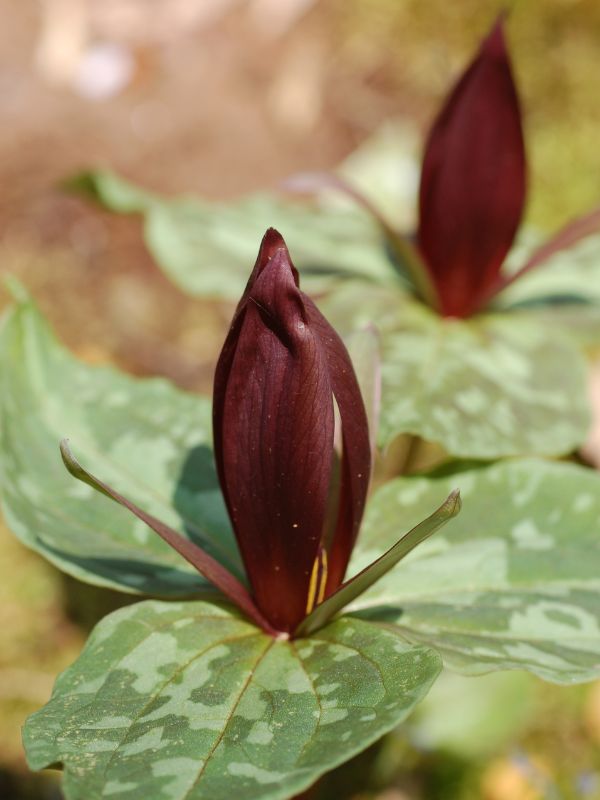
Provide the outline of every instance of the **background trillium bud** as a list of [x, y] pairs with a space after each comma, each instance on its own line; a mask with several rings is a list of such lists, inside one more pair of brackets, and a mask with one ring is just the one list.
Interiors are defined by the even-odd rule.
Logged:
[[447, 99], [432, 128], [426, 144], [420, 188], [418, 244], [436, 288], [441, 313], [447, 316], [467, 317], [480, 306], [497, 283], [502, 264], [512, 244], [522, 216], [526, 187], [526, 166], [520, 107], [504, 38], [502, 19], [499, 19]]

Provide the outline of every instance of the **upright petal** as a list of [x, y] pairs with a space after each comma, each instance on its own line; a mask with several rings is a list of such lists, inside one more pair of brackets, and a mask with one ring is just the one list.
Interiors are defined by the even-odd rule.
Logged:
[[431, 130], [426, 145], [421, 178], [418, 242], [438, 291], [441, 311], [444, 315], [466, 317], [476, 309], [479, 300], [496, 281], [503, 261], [512, 243], [521, 218], [525, 197], [525, 157], [520, 108], [504, 37], [502, 19], [499, 19], [447, 99]]
[[272, 230], [265, 237], [254, 270], [231, 327], [216, 370], [214, 394], [214, 423], [215, 453], [222, 488], [257, 605], [277, 630], [292, 630], [305, 615], [311, 575], [320, 550], [332, 464], [334, 424], [333, 397], [327, 361], [317, 335], [313, 332], [284, 241]]
[[371, 449], [367, 416], [360, 388], [346, 347], [336, 332], [310, 299], [306, 298], [305, 302], [311, 327], [318, 335], [327, 359], [333, 393], [337, 404], [341, 420], [342, 438], [341, 477], [337, 521], [332, 540], [328, 545], [328, 559], [327, 596], [336, 589], [343, 580], [357, 536], [364, 509], [371, 471]]

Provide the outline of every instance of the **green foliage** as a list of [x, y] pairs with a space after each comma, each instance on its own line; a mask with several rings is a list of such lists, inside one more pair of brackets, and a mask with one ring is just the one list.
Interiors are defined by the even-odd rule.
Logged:
[[[438, 525], [418, 526], [443, 497], [458, 486], [465, 499], [465, 511], [446, 532], [424, 543], [346, 607], [346, 615], [291, 642], [272, 639], [216, 602], [147, 602], [116, 612], [99, 625], [80, 659], [59, 680], [51, 702], [28, 721], [24, 738], [32, 768], [64, 764], [66, 798], [117, 797], [220, 798], [236, 791], [244, 797], [284, 798], [291, 796], [395, 726], [428, 691], [441, 663], [468, 674], [508, 668], [522, 668], [560, 684], [588, 680], [600, 676], [600, 546], [596, 537], [600, 515], [599, 475], [577, 466], [527, 458], [460, 472], [394, 480], [372, 496], [349, 574], [355, 575], [396, 544], [401, 530], [417, 529], [400, 547], [402, 554]], [[134, 380], [109, 369], [81, 365], [58, 344], [32, 303], [23, 297], [4, 322], [0, 337], [3, 504], [9, 524], [22, 540], [69, 573], [87, 581], [130, 591], [179, 596], [204, 593], [208, 586], [161, 540], [107, 499], [72, 481], [61, 465], [57, 440], [71, 434], [88, 464], [154, 514], [199, 543], [240, 574], [240, 564], [215, 477], [211, 451], [209, 410], [206, 400], [185, 395], [161, 380]]]
[[[2, 417], [3, 503], [9, 524], [22, 540], [73, 575], [92, 582], [138, 592], [184, 595], [207, 588], [200, 577], [158, 538], [113, 503], [71, 480], [60, 463], [57, 441], [62, 434], [71, 433], [89, 464], [151, 511], [240, 571], [238, 558], [213, 471], [207, 403], [179, 392], [163, 381], [129, 379], [111, 370], [82, 366], [57, 345], [33, 306], [23, 302], [7, 320], [2, 331], [3, 375]], [[448, 533], [426, 543], [351, 604], [350, 609], [399, 626], [406, 635], [440, 649], [448, 663], [471, 673], [493, 668], [521, 667], [558, 682], [585, 680], [597, 674], [600, 554], [596, 533], [599, 516], [599, 480], [596, 473], [571, 465], [524, 459], [448, 476], [399, 479], [386, 485], [371, 499], [349, 575], [355, 575], [396, 544], [400, 531], [414, 528], [457, 486], [465, 499], [465, 509]], [[17, 419], [27, 419], [27, 427], [15, 424]]]
[[391, 570], [415, 548], [431, 536], [458, 514], [461, 508], [460, 493], [454, 489], [439, 508], [405, 534], [383, 554], [346, 582], [333, 594], [317, 606], [303, 621], [295, 633], [299, 635], [307, 635], [320, 628], [336, 614], [365, 592]]
[[66, 434], [77, 441], [78, 451], [90, 464], [144, 507], [239, 571], [239, 558], [219, 488], [212, 457], [210, 401], [181, 393], [164, 380], [134, 380], [112, 369], [88, 367], [80, 363], [58, 344], [34, 306], [24, 301], [7, 317], [1, 333], [0, 354], [3, 380], [0, 407], [3, 512], [11, 528], [24, 543], [41, 553], [59, 568], [80, 579], [126, 591], [165, 595], [185, 595], [202, 587], [202, 578], [143, 524], [89, 487], [74, 481], [63, 467], [57, 443]]
[[366, 212], [294, 203], [276, 195], [256, 194], [231, 203], [219, 203], [190, 198], [163, 199], [142, 190], [111, 173], [84, 173], [72, 182], [72, 186], [97, 200], [108, 208], [119, 213], [139, 213], [143, 215], [146, 243], [159, 265], [178, 286], [193, 295], [238, 299], [244, 290], [251, 266], [256, 258], [258, 245], [267, 228], [274, 227], [284, 236], [296, 265], [306, 277], [302, 287], [311, 290], [323, 288], [335, 278], [357, 276], [366, 281], [380, 283], [394, 280], [394, 269], [386, 257], [377, 223]]
[[163, 603], [150, 600], [113, 613], [96, 627], [80, 659], [59, 678], [50, 704], [29, 719], [24, 734], [30, 765], [35, 769], [60, 763], [65, 767], [64, 790], [68, 800], [91, 800], [109, 795], [124, 800], [145, 796], [158, 800], [228, 799], [232, 796], [270, 800], [286, 798], [309, 786], [319, 775], [352, 756], [403, 720], [429, 689], [442, 667], [439, 656], [427, 647], [407, 645], [401, 635], [358, 620], [341, 620], [311, 638], [291, 642], [275, 641], [222, 608], [205, 603]]
[[395, 541], [397, 531], [415, 524], [436, 498], [458, 485], [464, 502], [462, 513], [446, 531], [420, 546], [391, 572], [346, 609], [399, 628], [411, 641], [420, 641], [439, 650], [448, 666], [470, 675], [497, 669], [526, 669], [552, 682], [571, 683], [597, 678], [600, 668], [600, 478], [596, 472], [574, 465], [527, 459], [509, 461], [449, 476], [404, 478], [389, 482], [371, 499], [350, 570], [354, 574]]
[[349, 320], [362, 327], [371, 319], [376, 319], [381, 338], [383, 382], [379, 440], [385, 446], [399, 433], [411, 433], [443, 446], [448, 453], [456, 457], [489, 459], [509, 455], [558, 455], [570, 452], [582, 442], [589, 425], [589, 411], [586, 396], [586, 364], [580, 349], [558, 325], [549, 326], [550, 310], [487, 313], [468, 320], [443, 319], [399, 292], [349, 282], [325, 299], [322, 307], [329, 319], [342, 330], [351, 326]]
[[381, 440], [386, 444], [399, 433], [412, 433], [439, 444], [456, 457], [488, 459], [515, 454], [560, 455], [573, 451], [584, 440], [590, 421], [585, 389], [586, 371], [584, 359], [573, 343], [548, 330], [548, 324], [520, 315], [485, 315], [468, 320], [442, 319], [428, 313], [421, 324], [394, 331], [383, 337], [383, 401], [381, 419]]
[[[325, 313], [338, 328], [349, 332], [365, 322], [374, 322], [380, 331], [383, 351], [383, 386], [380, 439], [384, 446], [399, 434], [411, 433], [441, 445], [451, 456], [492, 459], [508, 455], [564, 455], [582, 444], [589, 422], [585, 385], [585, 364], [577, 345], [599, 342], [600, 296], [593, 287], [599, 283], [599, 236], [582, 241], [574, 250], [561, 253], [509, 288], [497, 301], [497, 310], [464, 321], [440, 318], [412, 298], [375, 221], [366, 211], [343, 203], [300, 204], [276, 195], [257, 195], [226, 204], [189, 199], [165, 200], [142, 190], [109, 173], [86, 173], [75, 182], [78, 188], [112, 210], [122, 213], [139, 212], [144, 216], [146, 243], [159, 264], [180, 287], [194, 295], [238, 297], [244, 288], [249, 266], [255, 260], [257, 243], [267, 227], [277, 226], [286, 237], [306, 290], [326, 294], [319, 299]], [[369, 174], [369, 163], [375, 161], [379, 175], [385, 162], [391, 170], [398, 150], [375, 143], [356, 164], [350, 159], [342, 168], [349, 176]], [[528, 248], [520, 244], [521, 264]]]

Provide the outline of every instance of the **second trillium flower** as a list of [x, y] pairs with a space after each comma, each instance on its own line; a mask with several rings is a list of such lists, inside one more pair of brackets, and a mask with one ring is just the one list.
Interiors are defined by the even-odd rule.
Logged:
[[600, 229], [600, 209], [595, 209], [571, 222], [535, 250], [520, 268], [507, 273], [503, 265], [513, 245], [521, 223], [526, 198], [527, 166], [520, 104], [504, 32], [504, 15], [500, 15], [442, 104], [425, 142], [420, 181], [418, 224], [413, 236], [404, 237], [368, 199], [339, 176], [319, 173], [295, 176], [286, 183], [291, 190], [312, 193], [328, 187], [347, 193], [378, 221], [385, 236], [387, 249], [418, 296], [443, 317], [469, 318], [486, 309], [497, 295], [517, 279], [545, 262], [555, 253], [569, 248]]
[[[308, 635], [366, 589], [422, 541], [458, 512], [461, 503], [456, 491], [430, 517], [409, 532], [377, 560], [344, 584], [344, 578], [357, 535], [365, 504], [370, 474], [370, 444], [366, 412], [352, 364], [343, 342], [309, 298], [299, 288], [299, 279], [281, 235], [271, 229], [264, 236], [253, 272], [236, 311], [216, 368], [213, 413], [214, 447], [220, 483], [248, 577], [249, 588], [200, 547], [151, 516], [83, 468], [73, 456], [65, 439], [61, 444], [62, 457], [70, 473], [122, 505], [146, 523], [269, 635]], [[336, 417], [339, 421], [342, 436], [335, 437]], [[333, 441], [338, 437], [342, 445], [339, 453]]]

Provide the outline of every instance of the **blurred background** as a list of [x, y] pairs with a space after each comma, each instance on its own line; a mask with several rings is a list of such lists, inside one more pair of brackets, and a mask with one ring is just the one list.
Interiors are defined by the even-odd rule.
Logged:
[[[503, 6], [488, 0], [137, 0], [0, 0], [0, 273], [16, 275], [28, 287], [67, 345], [89, 363], [111, 362], [134, 374], [164, 374], [186, 389], [209, 391], [214, 363], [232, 308], [184, 296], [157, 270], [143, 246], [139, 219], [109, 215], [62, 190], [62, 181], [81, 168], [107, 167], [155, 191], [226, 198], [261, 188], [275, 188], [290, 172], [332, 168], [386, 121], [400, 121], [419, 141], [445, 92]], [[516, 800], [600, 798], [600, 684], [560, 690], [517, 673], [468, 680], [447, 675], [403, 729], [320, 783], [311, 796], [330, 800]], [[529, 220], [549, 230], [600, 202], [600, 4], [595, 0], [518, 0], [512, 3], [507, 29], [524, 108], [530, 168]], [[30, 775], [21, 752], [20, 727], [25, 717], [47, 700], [56, 674], [75, 658], [90, 628], [102, 615], [127, 599], [68, 579], [21, 546], [0, 526], [0, 797], [4, 800], [60, 798], [54, 774]], [[10, 301], [0, 286], [0, 306]]]

